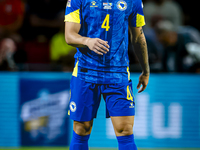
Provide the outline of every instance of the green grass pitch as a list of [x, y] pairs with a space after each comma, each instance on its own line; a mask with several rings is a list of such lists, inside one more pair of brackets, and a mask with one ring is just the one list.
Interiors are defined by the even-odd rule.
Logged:
[[[69, 150], [69, 148], [65, 147], [24, 147], [20, 148], [0, 148], [0, 150]], [[149, 148], [150, 149], [146, 148], [145, 149], [143, 148], [138, 148], [138, 150], [200, 150], [200, 148], [174, 148], [176, 149], [172, 148], [153, 148], [155, 149]], [[112, 148], [90, 148], [90, 150], [117, 150], [117, 147], [116, 149]]]

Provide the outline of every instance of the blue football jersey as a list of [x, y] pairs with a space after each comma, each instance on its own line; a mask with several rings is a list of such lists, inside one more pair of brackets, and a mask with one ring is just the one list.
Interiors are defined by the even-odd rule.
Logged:
[[79, 34], [85, 37], [95, 38], [99, 38], [103, 40], [108, 41], [110, 47], [108, 53], [103, 55], [99, 55], [92, 51], [87, 47], [83, 48], [77, 48], [77, 52], [75, 55], [76, 62], [75, 67], [73, 72], [73, 76], [77, 76], [86, 81], [101, 84], [113, 84], [117, 83], [128, 82], [129, 78], [129, 73], [128, 42], [128, 26], [135, 27], [140, 27], [145, 25], [143, 10], [143, 5], [141, 0], [68, 0], [65, 15], [65, 21], [77, 23], [81, 23], [81, 28]]

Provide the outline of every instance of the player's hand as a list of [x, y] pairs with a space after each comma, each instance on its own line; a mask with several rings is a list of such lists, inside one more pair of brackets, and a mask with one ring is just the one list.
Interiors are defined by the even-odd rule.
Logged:
[[[142, 73], [139, 78], [139, 82], [137, 86], [137, 89], [139, 89], [138, 93], [140, 93], [146, 89], [149, 79], [149, 74], [147, 74], [147, 75]], [[141, 86], [142, 84], [142, 88]]]
[[88, 38], [86, 42], [86, 47], [87, 45], [89, 49], [100, 55], [103, 55], [103, 52], [105, 55], [108, 51], [109, 53], [109, 49], [107, 49], [111, 47], [109, 46], [107, 41], [102, 40], [98, 38]]

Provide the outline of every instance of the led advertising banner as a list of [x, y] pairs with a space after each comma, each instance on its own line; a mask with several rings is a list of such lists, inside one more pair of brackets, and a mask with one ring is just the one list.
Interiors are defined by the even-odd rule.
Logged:
[[69, 79], [63, 80], [51, 80], [25, 79], [21, 78], [20, 81], [20, 108], [21, 130], [21, 145], [24, 146], [64, 146], [68, 145], [69, 141], [69, 119], [67, 111], [68, 111], [68, 106], [70, 95], [69, 83]]
[[19, 97], [19, 93], [18, 86], [19, 88], [18, 75], [15, 73], [11, 73], [13, 74], [7, 73], [0, 73], [0, 147], [8, 147], [6, 146], [13, 147], [19, 147], [20, 145], [20, 129], [19, 122], [18, 107], [19, 103], [18, 99]]
[[[68, 111], [70, 95], [70, 81], [71, 73], [0, 73], [0, 109], [0, 146], [3, 147], [34, 146], [64, 146], [69, 145], [70, 138], [72, 131], [72, 125], [67, 112]], [[139, 74], [131, 74], [131, 78], [133, 82], [133, 91], [135, 99], [135, 109], [136, 111], [134, 127], [135, 142], [139, 148], [144, 147], [152, 148], [159, 147], [176, 147], [181, 148], [200, 147], [200, 75], [194, 74], [151, 74], [148, 86], [146, 90], [140, 94], [137, 93], [136, 87], [138, 83]], [[102, 99], [96, 119], [94, 119], [94, 124], [89, 142], [89, 147], [117, 147], [117, 142], [110, 119], [105, 119], [105, 103]]]
[[[133, 91], [136, 103], [135, 104], [136, 113], [135, 117], [134, 128], [135, 141], [138, 147], [151, 147], [149, 148], [158, 147], [200, 147], [200, 75], [157, 74], [152, 74], [150, 78], [148, 88], [142, 93], [138, 95], [136, 87], [137, 86], [139, 74], [132, 74], [131, 78], [133, 82]], [[105, 119], [105, 104], [102, 98], [102, 100], [97, 117], [94, 121], [94, 125], [90, 140], [90, 147], [117, 147], [117, 142], [112, 124], [110, 119]]]

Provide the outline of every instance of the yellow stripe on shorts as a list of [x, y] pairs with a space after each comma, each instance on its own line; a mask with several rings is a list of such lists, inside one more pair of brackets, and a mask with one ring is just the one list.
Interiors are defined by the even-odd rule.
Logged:
[[78, 62], [80, 61], [77, 61], [73, 71], [72, 76], [73, 76], [77, 77], [78, 73]]
[[130, 79], [130, 74], [129, 67], [127, 67], [128, 78], [128, 82]]

